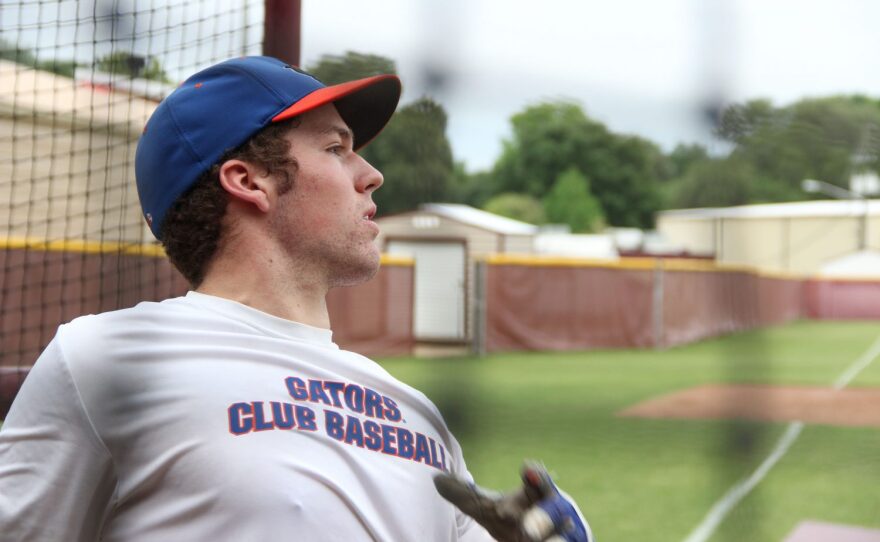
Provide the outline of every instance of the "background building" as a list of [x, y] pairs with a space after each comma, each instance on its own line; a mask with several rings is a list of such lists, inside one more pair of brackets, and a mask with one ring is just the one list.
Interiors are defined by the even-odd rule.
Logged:
[[476, 278], [474, 261], [478, 258], [499, 253], [532, 253], [537, 226], [510, 219], [460, 204], [425, 204], [415, 211], [379, 218], [381, 233], [377, 241], [383, 252], [393, 255], [411, 256], [415, 261], [416, 272], [415, 287], [414, 334], [417, 340], [425, 342], [464, 343], [472, 337], [472, 309]]
[[709, 208], [663, 211], [657, 215], [657, 230], [669, 241], [695, 254], [713, 255], [718, 263], [751, 266], [761, 270], [802, 274], [819, 274], [825, 266], [852, 253], [880, 248], [880, 206], [877, 201], [861, 200], [838, 201], [834, 200], [752, 205], [724, 208]]
[[136, 243], [153, 242], [141, 214], [134, 182], [134, 155], [137, 141], [148, 119], [158, 102], [84, 80], [77, 80], [0, 59], [0, 87], [16, 91], [0, 93], [0, 180], [0, 215], [7, 217], [0, 222], [0, 237], [7, 239], [69, 240]]

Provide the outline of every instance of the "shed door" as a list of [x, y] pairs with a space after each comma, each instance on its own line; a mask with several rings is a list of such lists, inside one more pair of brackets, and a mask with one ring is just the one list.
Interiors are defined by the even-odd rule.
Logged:
[[465, 246], [463, 242], [429, 242], [388, 240], [386, 250], [389, 254], [410, 256], [415, 260], [415, 288], [414, 333], [417, 340], [465, 340]]

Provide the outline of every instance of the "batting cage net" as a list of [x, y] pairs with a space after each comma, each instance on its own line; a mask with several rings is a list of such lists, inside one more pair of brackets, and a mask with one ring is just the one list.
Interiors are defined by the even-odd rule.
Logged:
[[[386, 179], [376, 198], [383, 264], [375, 279], [355, 287], [334, 289], [326, 299], [334, 340], [342, 348], [373, 357], [407, 354], [382, 366], [432, 399], [461, 445], [474, 478], [487, 488], [511, 488], [523, 457], [544, 460], [558, 482], [580, 503], [600, 540], [680, 541], [879, 540], [880, 416], [880, 209], [880, 100], [872, 83], [838, 84], [838, 66], [868, 67], [876, 2], [546, 2], [432, 1], [346, 2], [342, 18], [335, 2], [284, 0], [1, 0], [0, 5], [0, 425], [29, 370], [61, 325], [77, 317], [182, 295], [189, 286], [168, 261], [142, 217], [134, 178], [136, 145], [152, 112], [187, 76], [223, 59], [265, 53], [298, 64], [300, 4], [312, 58], [302, 66], [329, 84], [400, 70], [406, 94], [384, 132], [363, 154]], [[783, 93], [765, 99], [753, 80], [772, 79], [784, 73]], [[812, 74], [821, 74], [822, 85], [788, 91]], [[665, 149], [650, 139], [665, 134], [682, 144]], [[507, 116], [506, 132], [493, 132], [493, 117]], [[474, 165], [480, 154], [495, 153], [491, 164]], [[278, 54], [293, 41], [296, 54]]]
[[239, 55], [261, 54], [264, 10], [263, 1], [167, 0], [147, 3], [30, 0], [0, 3], [0, 209], [0, 333], [3, 397], [8, 398], [54, 333], [58, 325], [77, 316], [129, 306], [141, 300], [161, 299], [184, 292], [187, 286], [167, 262], [141, 217], [134, 180], [134, 156], [138, 138], [150, 113], [185, 76], [213, 62]]

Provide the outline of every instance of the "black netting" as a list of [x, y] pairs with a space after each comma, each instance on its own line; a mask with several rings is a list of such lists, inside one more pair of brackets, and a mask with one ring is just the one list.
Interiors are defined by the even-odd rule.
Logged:
[[149, 2], [119, 1], [45, 1], [0, 2], [0, 346], [0, 396], [5, 399], [54, 334], [57, 325], [78, 315], [130, 306], [141, 300], [166, 298], [185, 289], [185, 284], [166, 262], [141, 217], [134, 180], [134, 153], [145, 121], [161, 99], [189, 74], [216, 61], [240, 55], [261, 54], [264, 10], [262, 1], [164, 0]]

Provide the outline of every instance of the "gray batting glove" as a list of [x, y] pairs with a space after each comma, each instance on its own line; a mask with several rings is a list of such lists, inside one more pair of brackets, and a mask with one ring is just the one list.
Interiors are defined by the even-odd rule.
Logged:
[[434, 478], [435, 487], [442, 496], [480, 524], [499, 542], [539, 542], [543, 541], [594, 542], [590, 527], [571, 498], [556, 487], [544, 466], [536, 462], [526, 461], [522, 470], [523, 487], [510, 492], [502, 493], [486, 490], [472, 483], [449, 474], [440, 474]]

